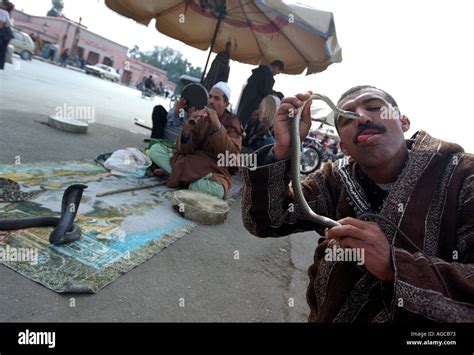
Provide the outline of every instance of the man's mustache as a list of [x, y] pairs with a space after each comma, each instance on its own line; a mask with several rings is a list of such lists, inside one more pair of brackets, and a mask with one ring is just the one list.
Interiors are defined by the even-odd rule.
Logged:
[[380, 133], [385, 133], [387, 129], [386, 128], [384, 125], [380, 124], [376, 124], [371, 122], [368, 122], [364, 124], [359, 126], [357, 129], [357, 131], [353, 138], [353, 143], [356, 145], [360, 143], [358, 140], [358, 136], [365, 130], [370, 129], [374, 129], [380, 131]]

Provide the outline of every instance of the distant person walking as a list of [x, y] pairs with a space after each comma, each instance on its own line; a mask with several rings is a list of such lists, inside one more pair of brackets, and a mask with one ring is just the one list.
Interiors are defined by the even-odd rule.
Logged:
[[48, 53], [48, 59], [52, 61], [54, 61], [55, 53], [55, 48], [51, 46]]
[[237, 115], [239, 118], [244, 129], [252, 114], [258, 107], [264, 97], [272, 94], [275, 81], [273, 77], [276, 75], [281, 73], [284, 69], [284, 63], [279, 60], [275, 60], [269, 65], [261, 65], [257, 68], [252, 70], [252, 74], [248, 79], [247, 84], [243, 90], [237, 111]]
[[230, 68], [229, 64], [230, 60], [231, 42], [229, 41], [225, 44], [225, 49], [219, 53], [217, 55], [213, 61], [210, 69], [206, 77], [203, 82], [203, 87], [204, 85], [209, 92], [215, 84], [221, 81], [224, 82], [228, 82]]
[[165, 93], [164, 92], [165, 90], [163, 86], [163, 84], [160, 80], [159, 85], [159, 95], [163, 95], [164, 97]]
[[36, 35], [34, 41], [36, 46], [35, 49], [35, 55], [40, 55], [41, 50], [43, 46], [43, 42], [42, 38], [38, 35]]
[[61, 55], [61, 66], [66, 67], [67, 62], [69, 57], [69, 50], [70, 49], [66, 48]]
[[0, 5], [0, 70], [3, 70], [5, 62], [8, 49], [8, 45], [10, 41], [13, 37], [13, 33], [11, 29], [13, 22], [11, 18], [11, 13], [14, 9], [14, 5], [10, 2], [5, 2]]

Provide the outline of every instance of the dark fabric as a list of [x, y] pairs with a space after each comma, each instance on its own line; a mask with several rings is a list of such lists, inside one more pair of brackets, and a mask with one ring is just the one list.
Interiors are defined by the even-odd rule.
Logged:
[[252, 113], [256, 110], [264, 97], [271, 94], [275, 82], [270, 67], [266, 65], [262, 65], [252, 71], [252, 75], [248, 79], [247, 84], [242, 93], [238, 109], [237, 114], [242, 125], [245, 129], [247, 123], [251, 117]]
[[148, 78], [146, 79], [144, 84], [145, 88], [150, 89], [154, 89], [156, 87], [152, 79]]
[[228, 82], [228, 79], [230, 71], [229, 61], [230, 59], [229, 55], [224, 51], [219, 53], [218, 53], [213, 62], [210, 69], [203, 82], [203, 84], [206, 88], [208, 92], [210, 91], [215, 84], [221, 81]]
[[51, 48], [49, 51], [48, 55], [48, 59], [51, 59], [49, 60], [54, 61], [54, 59], [56, 51], [54, 48]]
[[378, 213], [382, 207], [383, 203], [389, 192], [384, 190], [377, 186], [377, 184], [364, 174], [359, 167], [356, 172], [357, 176], [361, 183], [361, 187], [363, 188], [369, 202], [372, 210]]
[[8, 26], [6, 26], [0, 29], [0, 40], [7, 41], [11, 41], [9, 40], [13, 39], [13, 33], [10, 27]]
[[3, 70], [6, 58], [8, 47], [9, 41], [11, 40], [7, 40], [3, 38], [0, 38], [0, 70]]
[[254, 121], [256, 122], [249, 121], [245, 131], [246, 135], [244, 140], [242, 143], [243, 146], [251, 149], [256, 150], [266, 145], [271, 144], [275, 142], [272, 130], [263, 128], [259, 120]]
[[[466, 322], [474, 319], [474, 175], [474, 156], [464, 152], [460, 146], [431, 137], [423, 130], [407, 141], [409, 157], [405, 167], [383, 201], [379, 214], [389, 219], [403, 231], [424, 252], [421, 253], [386, 222], [377, 222], [391, 245], [392, 262], [395, 272], [395, 282], [383, 283], [367, 271], [361, 271], [348, 262], [326, 261], [324, 257], [326, 249], [335, 246], [334, 240], [325, 240], [316, 246], [313, 264], [308, 271], [310, 281], [307, 291], [307, 300], [310, 307], [309, 322]], [[258, 168], [253, 171], [243, 167], [244, 188], [242, 195], [242, 215], [244, 226], [253, 234], [259, 237], [279, 237], [299, 232], [313, 230], [323, 235], [323, 228], [305, 219], [301, 209], [295, 201], [290, 186], [290, 160], [273, 162], [270, 145], [256, 151]], [[361, 181], [358, 164], [352, 158], [336, 163], [328, 163], [320, 170], [308, 176], [302, 183], [303, 193], [311, 208], [317, 213], [337, 220], [347, 217], [356, 217], [377, 209], [377, 202], [366, 196], [371, 184]], [[438, 276], [429, 260], [436, 263], [442, 278]]]
[[167, 112], [162, 105], [158, 105], [154, 107], [152, 115], [152, 124], [153, 122], [152, 129], [151, 138], [161, 139], [164, 138], [165, 130], [167, 123]]

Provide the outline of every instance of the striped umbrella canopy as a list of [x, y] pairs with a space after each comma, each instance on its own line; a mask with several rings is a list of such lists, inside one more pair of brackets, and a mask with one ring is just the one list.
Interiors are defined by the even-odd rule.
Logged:
[[156, 28], [160, 32], [195, 48], [203, 50], [210, 49], [209, 53], [222, 51], [229, 40], [232, 44], [230, 55], [231, 59], [245, 64], [267, 64], [277, 59], [285, 63], [284, 74], [300, 74], [307, 68], [306, 74], [321, 72], [331, 64], [342, 61], [341, 49], [337, 41], [333, 13], [318, 10], [301, 4], [289, 4], [279, 0], [146, 0], [142, 1], [130, 0], [105, 0], [106, 5], [115, 12], [145, 25], [149, 24], [152, 19], [156, 19]]

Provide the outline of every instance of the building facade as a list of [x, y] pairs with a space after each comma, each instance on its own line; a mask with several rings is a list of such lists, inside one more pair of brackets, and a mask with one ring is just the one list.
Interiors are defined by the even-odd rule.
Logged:
[[64, 17], [34, 16], [15, 9], [12, 15], [14, 22], [15, 28], [28, 34], [32, 34], [36, 37], [40, 37], [44, 44], [58, 44], [61, 49], [71, 48], [75, 45], [77, 55], [85, 60], [85, 64], [94, 65], [98, 63], [102, 63], [115, 68], [121, 76], [121, 80], [124, 85], [135, 86], [142, 81], [143, 78], [152, 75], [155, 82], [158, 86], [162, 86], [165, 90], [175, 92], [176, 84], [167, 80], [167, 72], [145, 63], [127, 56], [128, 51], [128, 47], [120, 44], [88, 30], [84, 25]]

